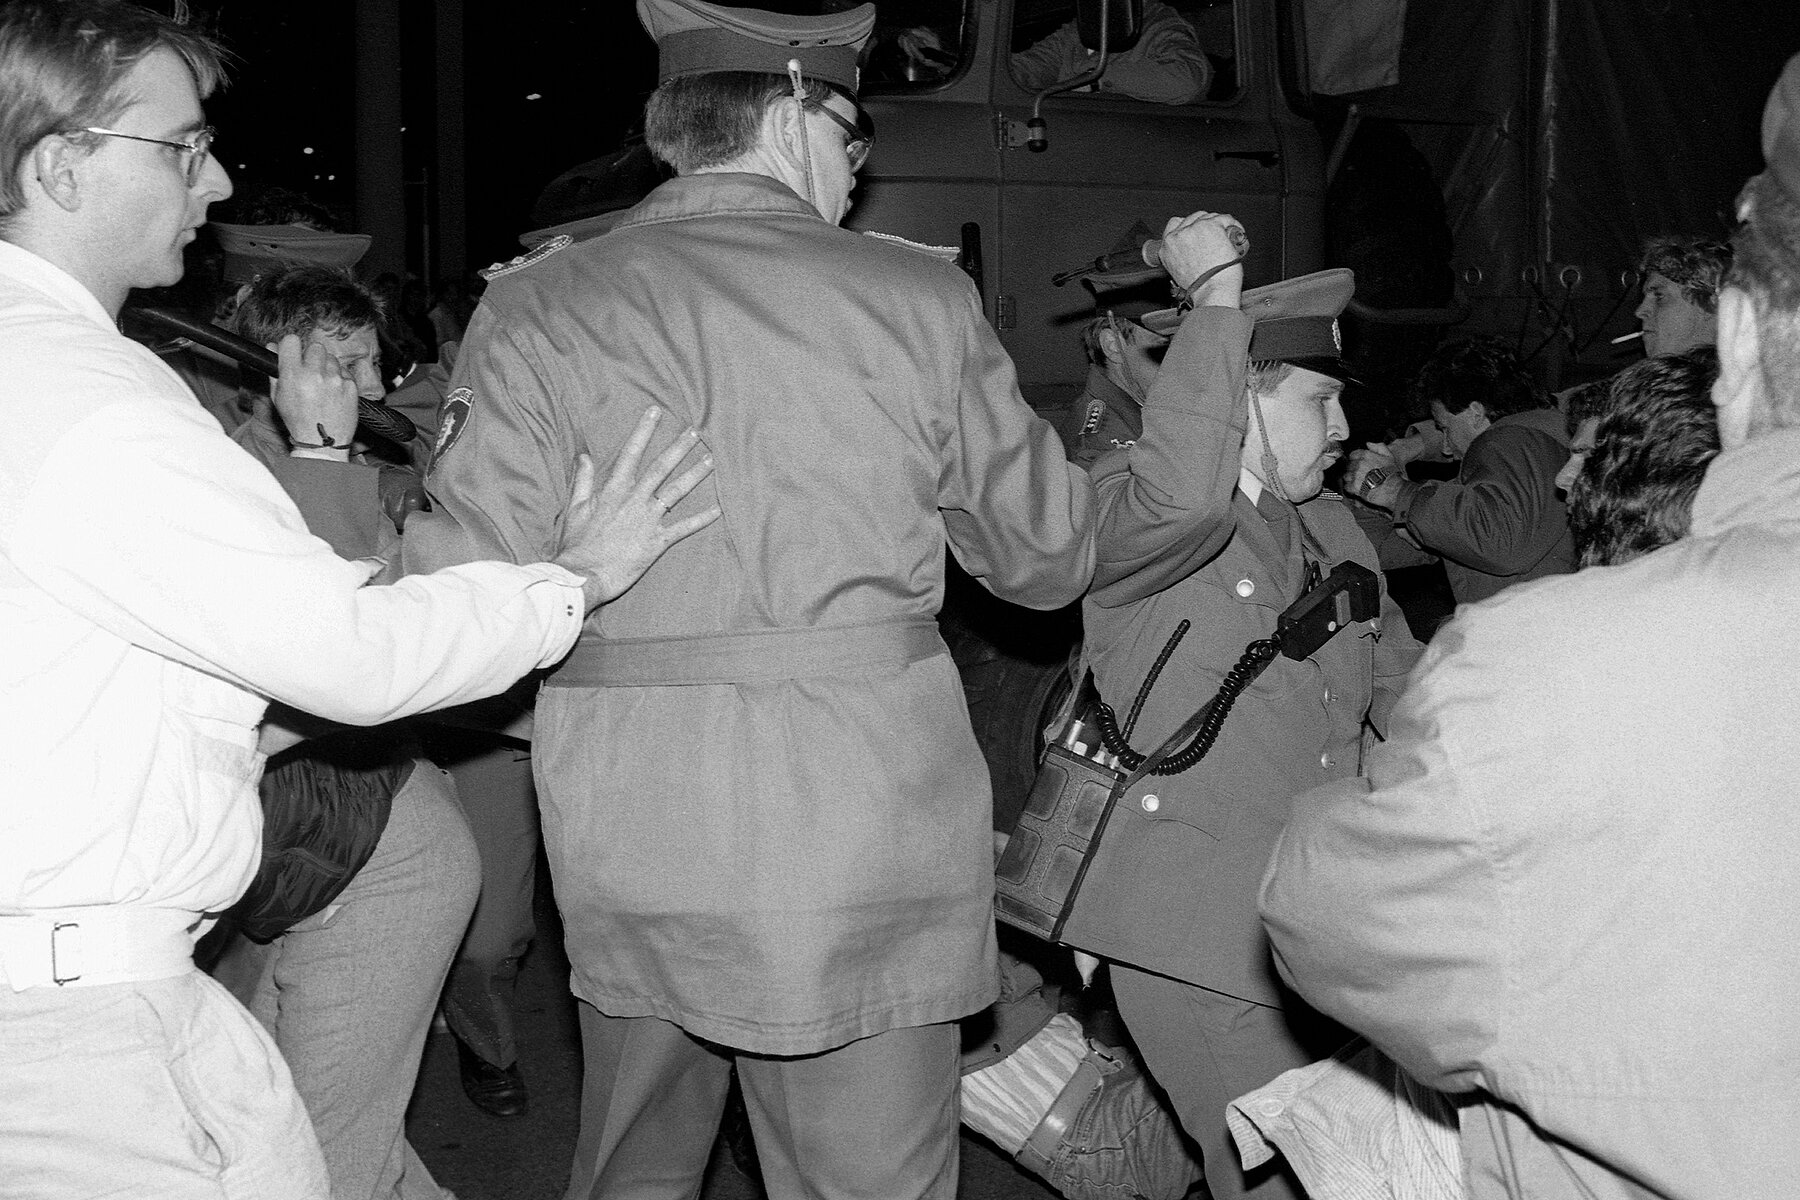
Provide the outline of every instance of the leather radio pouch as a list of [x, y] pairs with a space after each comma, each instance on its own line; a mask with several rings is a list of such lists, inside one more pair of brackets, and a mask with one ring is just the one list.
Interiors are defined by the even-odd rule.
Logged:
[[[1115, 730], [1103, 734], [1112, 713], [1100, 703], [1090, 675], [1084, 677], [1069, 720], [1045, 751], [1032, 792], [996, 866], [996, 918], [1047, 940], [1179, 978], [1191, 956], [1137, 902], [1143, 880], [1162, 872], [1196, 868], [1206, 857], [1199, 849], [1210, 834], [1184, 821], [1155, 819], [1161, 800], [1141, 784], [1152, 774], [1173, 775], [1196, 764], [1213, 744], [1236, 698], [1278, 654], [1302, 661], [1348, 624], [1379, 618], [1379, 581], [1366, 567], [1343, 562], [1280, 616], [1275, 637], [1251, 643], [1216, 694], [1152, 752], [1140, 756], [1118, 741]], [[1121, 815], [1127, 796], [1137, 797]]]

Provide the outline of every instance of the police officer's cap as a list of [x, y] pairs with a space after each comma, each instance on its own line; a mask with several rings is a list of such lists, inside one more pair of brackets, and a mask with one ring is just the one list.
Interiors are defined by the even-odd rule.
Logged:
[[347, 268], [356, 264], [370, 248], [371, 235], [326, 232], [299, 225], [241, 225], [214, 221], [210, 224], [225, 255], [224, 273], [227, 280], [236, 283], [246, 282], [269, 270], [293, 265], [312, 265]]
[[[1283, 361], [1341, 380], [1351, 378], [1348, 366], [1341, 360], [1342, 346], [1338, 318], [1354, 294], [1354, 273], [1347, 268], [1331, 268], [1243, 292], [1239, 307], [1255, 321], [1248, 352], [1250, 361]], [[1171, 335], [1179, 325], [1183, 314], [1173, 308], [1147, 314], [1142, 322], [1154, 332]]]
[[845, 12], [814, 16], [787, 15], [746, 8], [732, 8], [696, 0], [637, 0], [638, 17], [659, 47], [658, 83], [685, 76], [733, 71], [787, 74], [789, 61], [797, 59], [804, 77], [837, 85], [853, 95], [858, 88], [858, 59], [874, 28], [875, 7], [865, 3]]

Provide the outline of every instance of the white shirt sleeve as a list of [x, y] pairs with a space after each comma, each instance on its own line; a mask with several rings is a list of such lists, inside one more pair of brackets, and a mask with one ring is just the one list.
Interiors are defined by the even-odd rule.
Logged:
[[385, 586], [363, 586], [366, 568], [339, 559], [325, 542], [309, 534], [290, 500], [259, 463], [206, 425], [157, 403], [106, 404], [70, 426], [43, 458], [5, 539], [12, 566], [59, 602], [122, 639], [300, 709], [346, 723], [372, 724], [499, 692], [529, 670], [557, 661], [573, 645], [585, 613], [578, 577], [550, 564], [475, 563]]

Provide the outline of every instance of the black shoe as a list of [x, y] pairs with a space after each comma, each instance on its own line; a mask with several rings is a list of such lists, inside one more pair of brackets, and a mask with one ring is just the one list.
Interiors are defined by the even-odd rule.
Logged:
[[511, 1118], [523, 1115], [528, 1111], [529, 1097], [517, 1063], [503, 1068], [490, 1064], [457, 1039], [461, 1084], [470, 1101], [484, 1111], [496, 1117]]

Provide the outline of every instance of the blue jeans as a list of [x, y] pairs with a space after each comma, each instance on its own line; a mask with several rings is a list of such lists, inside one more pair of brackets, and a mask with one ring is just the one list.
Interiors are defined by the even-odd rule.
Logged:
[[394, 798], [389, 820], [372, 857], [331, 907], [263, 946], [239, 936], [214, 971], [275, 1037], [315, 1127], [330, 1175], [333, 1200], [441, 1200], [446, 1195], [404, 1139], [404, 1118], [439, 993], [474, 904], [481, 874], [477, 853], [448, 775], [422, 759]]

